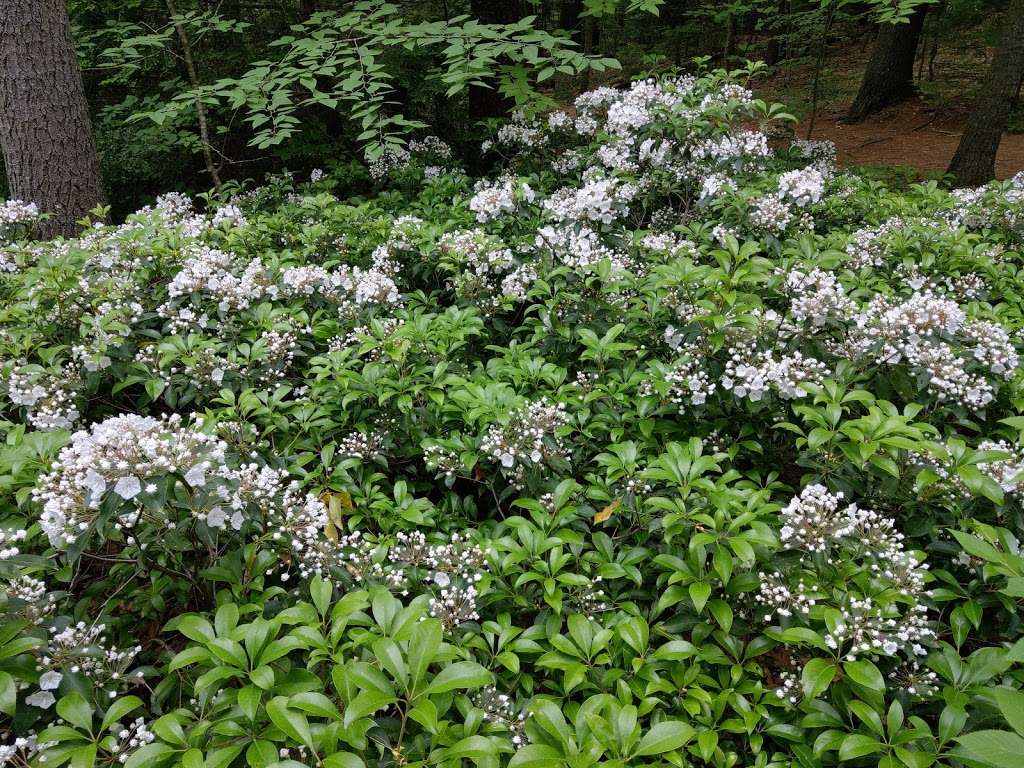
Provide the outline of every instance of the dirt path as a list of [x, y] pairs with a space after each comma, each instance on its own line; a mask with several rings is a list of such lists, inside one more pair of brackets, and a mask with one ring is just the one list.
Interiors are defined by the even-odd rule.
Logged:
[[[915, 100], [891, 109], [855, 125], [847, 125], [840, 122], [843, 113], [819, 112], [812, 138], [832, 140], [837, 146], [841, 163], [849, 165], [907, 165], [926, 171], [944, 172], [956, 149], [962, 128], [957, 116], [945, 117]], [[996, 172], [999, 178], [1007, 178], [1024, 169], [1024, 134], [1008, 134], [1003, 136], [998, 155]], [[806, 125], [799, 125], [796, 133], [803, 138], [806, 134]]]

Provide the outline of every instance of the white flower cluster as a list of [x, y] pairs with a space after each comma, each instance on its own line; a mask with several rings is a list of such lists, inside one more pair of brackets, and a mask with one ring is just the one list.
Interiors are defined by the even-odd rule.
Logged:
[[825, 175], [829, 175], [834, 169], [838, 155], [837, 147], [832, 141], [824, 140], [795, 139], [790, 146], [806, 159], [811, 161], [812, 166], [819, 170]]
[[535, 242], [536, 247], [540, 250], [549, 252], [554, 259], [574, 269], [582, 269], [594, 266], [606, 260], [611, 264], [613, 271], [626, 271], [633, 265], [628, 255], [615, 250], [603, 243], [599, 234], [588, 226], [559, 225], [542, 227], [538, 230]]
[[759, 401], [770, 391], [775, 391], [783, 399], [795, 399], [805, 397], [808, 393], [800, 386], [805, 382], [820, 383], [829, 372], [825, 364], [798, 351], [782, 355], [777, 360], [772, 350], [758, 350], [752, 341], [741, 341], [729, 348], [729, 355], [720, 383], [723, 389], [732, 391], [736, 397]]
[[736, 182], [724, 173], [715, 172], [704, 176], [701, 182], [699, 196], [702, 200], [705, 199], [715, 198], [723, 194], [728, 193], [735, 192], [737, 188]]
[[768, 137], [763, 132], [743, 129], [732, 133], [707, 139], [692, 148], [692, 154], [695, 159], [709, 163], [720, 164], [741, 165], [749, 162], [756, 163], [770, 156], [771, 152], [768, 143]]
[[696, 258], [698, 251], [696, 244], [691, 240], [677, 236], [671, 233], [652, 233], [642, 237], [641, 246], [646, 250], [665, 254], [671, 258], [689, 257]]
[[506, 176], [491, 182], [481, 180], [475, 185], [473, 197], [469, 201], [469, 209], [475, 213], [478, 222], [485, 223], [515, 212], [520, 202], [531, 203], [535, 198], [535, 192], [525, 183], [518, 182], [514, 177]]
[[[422, 168], [425, 178], [434, 178], [442, 174], [451, 164], [453, 154], [451, 146], [436, 136], [428, 136], [410, 141], [407, 147], [395, 146], [388, 146], [379, 157], [369, 162], [368, 169], [372, 180], [381, 181], [390, 175]], [[320, 179], [310, 179], [315, 182]]]
[[41, 216], [41, 212], [37, 204], [19, 200], [11, 199], [0, 203], [0, 233], [6, 228], [31, 223], [38, 220]]
[[141, 716], [126, 726], [115, 725], [112, 729], [116, 728], [117, 742], [109, 748], [120, 764], [125, 764], [136, 750], [155, 741], [156, 737]]
[[16, 545], [24, 541], [27, 537], [27, 530], [23, 529], [0, 529], [0, 561], [7, 560], [13, 558], [20, 554], [20, 548]]
[[799, 580], [796, 585], [791, 585], [778, 570], [771, 573], [760, 572], [758, 576], [760, 584], [754, 599], [756, 603], [764, 608], [763, 620], [768, 623], [776, 615], [789, 617], [808, 614], [817, 601], [803, 580]]
[[28, 768], [45, 762], [45, 751], [59, 743], [55, 741], [47, 742], [39, 742], [35, 733], [25, 737], [17, 737], [9, 744], [0, 744], [0, 768], [9, 764], [15, 768]]
[[813, 327], [819, 327], [832, 320], [844, 321], [849, 319], [854, 315], [856, 308], [854, 303], [847, 295], [842, 285], [833, 273], [816, 268], [807, 273], [794, 270], [786, 273], [784, 281], [784, 291], [790, 298], [790, 314], [792, 318], [802, 323], [809, 321]]
[[[180, 414], [163, 419], [128, 415], [115, 416], [72, 435], [71, 444], [62, 449], [52, 471], [40, 477], [32, 496], [43, 508], [40, 523], [53, 546], [63, 547], [72, 543], [88, 531], [104, 500], [112, 494], [128, 505], [118, 516], [118, 527], [130, 528], [137, 522], [149, 499], [156, 498], [159, 480], [171, 475], [180, 475], [191, 488], [205, 487], [209, 476], [228, 476], [229, 472], [224, 464], [224, 443], [195, 429], [182, 426]], [[197, 509], [193, 513], [212, 527], [222, 527], [225, 521], [217, 515]], [[232, 520], [240, 526], [240, 512]], [[226, 489], [219, 488], [219, 496], [226, 496]]]
[[266, 295], [275, 297], [277, 292], [261, 260], [257, 258], [242, 266], [233, 255], [205, 245], [194, 245], [186, 250], [183, 266], [168, 285], [168, 294], [171, 298], [204, 292], [216, 299], [221, 312], [248, 307]]
[[[678, 350], [681, 355], [665, 373], [663, 377], [667, 388], [665, 395], [669, 402], [683, 414], [686, 410], [687, 405], [703, 405], [716, 389], [716, 384], [703, 366], [703, 360], [697, 349], [678, 344], [674, 326], [667, 326], [665, 333], [665, 338], [670, 347]], [[648, 380], [641, 389], [641, 394], [652, 394], [654, 389]]]
[[74, 365], [67, 365], [60, 376], [48, 374], [36, 367], [18, 365], [12, 368], [6, 382], [8, 397], [12, 404], [26, 408], [26, 416], [29, 423], [38, 430], [47, 431], [71, 428], [79, 418], [77, 386], [82, 382]]
[[825, 187], [825, 179], [821, 171], [813, 167], [807, 167], [803, 169], [795, 170], [784, 173], [779, 177], [778, 188], [779, 196], [790, 198], [797, 207], [804, 207], [821, 201]]
[[920, 603], [914, 603], [901, 615], [891, 615], [892, 611], [883, 610], [872, 597], [856, 598], [851, 597], [847, 606], [841, 608], [842, 622], [824, 636], [825, 643], [834, 650], [843, 650], [846, 660], [854, 660], [863, 655], [879, 655], [894, 656], [900, 653], [910, 657], [928, 655], [927, 645], [935, 641], [935, 633], [927, 624], [927, 607]]
[[899, 300], [877, 295], [853, 319], [854, 325], [838, 351], [850, 357], [871, 356], [878, 365], [904, 362], [928, 376], [928, 388], [938, 399], [974, 408], [983, 407], [994, 398], [993, 387], [982, 374], [968, 370], [971, 364], [981, 367], [983, 373], [1006, 378], [1013, 377], [1019, 362], [1018, 354], [1007, 333], [996, 324], [985, 321], [968, 321], [965, 312], [956, 302], [927, 291], [916, 291], [909, 299]]
[[826, 551], [840, 539], [849, 536], [855, 528], [855, 522], [849, 510], [857, 511], [854, 505], [843, 506], [843, 492], [833, 494], [820, 484], [813, 484], [804, 488], [799, 496], [793, 498], [781, 512], [782, 525], [779, 539], [788, 546], [813, 553]]
[[556, 220], [566, 222], [592, 222], [608, 224], [629, 213], [628, 206], [637, 193], [636, 187], [632, 184], [614, 179], [594, 179], [585, 183], [580, 188], [564, 187], [556, 191], [543, 203], [543, 207]]
[[511, 469], [519, 465], [541, 465], [554, 456], [561, 456], [564, 450], [556, 433], [570, 422], [565, 403], [550, 404], [546, 399], [529, 403], [513, 411], [506, 423], [495, 423], [488, 430], [481, 443], [481, 450], [490, 456], [505, 469]]
[[[844, 504], [843, 493], [831, 493], [821, 484], [808, 485], [781, 510], [780, 540], [785, 546], [810, 553], [815, 558], [801, 562], [818, 564], [822, 557], [835, 557], [846, 564], [867, 561], [867, 570], [876, 591], [867, 596], [848, 592], [840, 601], [841, 621], [832, 624], [824, 639], [827, 645], [852, 659], [864, 654], [893, 656], [901, 653], [911, 658], [927, 653], [926, 646], [936, 638], [927, 621], [927, 608], [920, 600], [925, 594], [927, 565], [920, 562], [915, 554], [904, 549], [903, 535], [896, 529], [894, 520], [854, 504]], [[809, 576], [800, 573], [796, 588], [779, 573], [764, 582], [757, 600], [779, 614], [785, 616], [795, 615], [794, 607], [805, 615], [821, 598], [814, 598], [805, 585]], [[899, 600], [885, 597], [889, 593], [899, 594]], [[840, 554], [831, 555], [836, 548], [844, 549]]]
[[123, 649], [107, 644], [104, 624], [87, 624], [81, 621], [58, 630], [56, 626], [50, 628], [51, 634], [44, 649], [39, 652], [37, 668], [42, 674], [40, 678], [41, 699], [53, 702], [52, 690], [57, 690], [65, 674], [82, 675], [111, 698], [116, 697], [118, 690], [139, 683], [142, 678], [142, 671], [128, 671], [136, 657], [142, 650], [141, 646]]
[[997, 483], [1006, 494], [1018, 494], [1024, 485], [1024, 450], [1003, 440], [994, 441], [990, 440], [984, 440], [978, 446], [978, 451], [998, 451], [1007, 453], [1007, 457], [987, 462], [982, 462], [977, 465], [978, 469]]
[[24, 574], [8, 581], [4, 591], [9, 601], [14, 601], [17, 611], [27, 620], [33, 624], [39, 624], [53, 613], [56, 607], [56, 597], [48, 591], [46, 584], [41, 580]]
[[526, 743], [525, 728], [529, 713], [516, 707], [515, 702], [508, 695], [500, 694], [494, 686], [486, 686], [477, 693], [473, 700], [474, 706], [482, 711], [484, 720], [506, 730], [510, 733], [512, 744], [517, 749]]
[[770, 233], [782, 233], [791, 222], [794, 214], [789, 204], [780, 196], [776, 194], [768, 194], [753, 199], [750, 204], [750, 217], [751, 223], [755, 229]]

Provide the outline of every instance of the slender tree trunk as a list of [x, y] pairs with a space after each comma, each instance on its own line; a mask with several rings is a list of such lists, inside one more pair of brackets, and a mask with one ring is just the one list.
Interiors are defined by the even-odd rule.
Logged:
[[777, 18], [775, 22], [778, 26], [772, 28], [772, 35], [768, 42], [765, 58], [765, 63], [770, 66], [774, 66], [784, 59], [785, 54], [782, 25], [788, 11], [787, 4], [787, 0], [779, 0], [777, 8]]
[[[206, 109], [201, 99], [197, 96], [195, 103], [201, 143], [206, 169], [216, 190], [220, 192], [221, 180], [218, 167], [214, 160]], [[190, 84], [194, 89], [199, 87], [200, 83], [188, 35], [183, 25], [178, 22], [177, 18], [178, 14], [174, 0], [166, 0], [166, 6], [170, 15], [182, 48], [182, 56]]]
[[928, 6], [917, 7], [907, 23], [881, 25], [858, 93], [844, 121], [851, 123], [859, 122], [887, 107], [912, 97], [917, 92], [914, 80], [914, 62]]
[[301, 21], [304, 21], [308, 19], [318, 10], [317, 5], [317, 0], [298, 0], [298, 14]]
[[1009, 118], [1018, 85], [1024, 72], [1024, 0], [1012, 0], [1004, 16], [1002, 38], [996, 50], [984, 85], [969, 117], [959, 144], [948, 170], [961, 186], [975, 186], [985, 183], [994, 177], [996, 155]]
[[54, 216], [39, 227], [41, 236], [72, 235], [78, 230], [75, 222], [104, 201], [99, 165], [88, 109], [64, 0], [0, 0], [0, 145], [12, 197], [34, 203]]
[[[469, 116], [474, 121], [490, 118], [507, 116], [512, 110], [514, 105], [511, 100], [501, 94], [496, 87], [471, 86], [468, 88]], [[519, 21], [525, 14], [520, 0], [471, 0], [470, 7], [471, 15], [482, 23], [505, 24]]]
[[582, 0], [561, 0], [559, 7], [559, 19], [558, 24], [559, 28], [570, 33], [573, 39], [578, 43], [582, 43], [582, 30], [581, 15], [584, 9], [584, 4]]

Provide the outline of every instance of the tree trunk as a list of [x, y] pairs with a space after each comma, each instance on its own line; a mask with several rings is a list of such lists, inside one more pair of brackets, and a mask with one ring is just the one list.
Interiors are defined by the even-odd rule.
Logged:
[[765, 58], [765, 63], [770, 66], [774, 66], [783, 60], [785, 56], [785, 49], [782, 26], [788, 12], [787, 4], [787, 0], [779, 0], [777, 7], [777, 15], [774, 23], [778, 26], [773, 26], [770, 30], [772, 34], [768, 42]]
[[979, 186], [995, 176], [995, 161], [1002, 135], [1007, 125], [1017, 87], [1024, 72], [1024, 0], [1012, 0], [1003, 18], [1003, 35], [995, 53], [985, 82], [969, 117], [963, 134], [948, 170], [961, 186]]
[[907, 23], [881, 25], [858, 93], [844, 121], [851, 123], [859, 122], [887, 107], [912, 97], [916, 92], [914, 77], [914, 62], [928, 6], [924, 5], [916, 9]]
[[559, 16], [558, 27], [570, 33], [573, 39], [578, 43], [582, 43], [582, 30], [581, 15], [584, 9], [584, 5], [583, 0], [561, 0], [559, 7]]
[[[508, 116], [514, 107], [514, 103], [498, 91], [496, 82], [493, 87], [487, 87], [470, 85], [468, 90], [469, 116], [471, 120], [476, 121], [491, 118]], [[522, 2], [518, 0], [471, 0], [470, 7], [471, 15], [482, 23], [495, 24], [506, 24], [518, 21], [524, 16]]]
[[65, 0], [0, 0], [0, 145], [12, 197], [34, 203], [54, 216], [39, 226], [41, 236], [72, 235], [78, 230], [75, 222], [104, 201], [99, 166], [81, 74], [72, 38]]
[[318, 10], [317, 5], [317, 0], [298, 0], [298, 13], [300, 21], [304, 21], [308, 19]]
[[[206, 108], [201, 98], [196, 97], [195, 102], [200, 138], [206, 169], [218, 194], [222, 186], [218, 167], [214, 160]], [[200, 84], [189, 38], [184, 26], [178, 21], [178, 13], [174, 0], [166, 0], [166, 5], [182, 49], [182, 56], [188, 78], [193, 89], [198, 89]]]

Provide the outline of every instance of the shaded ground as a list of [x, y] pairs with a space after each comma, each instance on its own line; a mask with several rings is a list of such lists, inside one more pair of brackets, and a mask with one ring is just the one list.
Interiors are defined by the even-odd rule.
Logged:
[[[918, 170], [923, 178], [942, 174], [951, 160], [984, 73], [988, 70], [993, 51], [989, 39], [998, 34], [998, 21], [993, 19], [973, 30], [955, 30], [944, 34], [937, 45], [931, 27], [926, 27], [922, 54], [914, 68], [921, 97], [886, 110], [855, 126], [839, 122], [856, 93], [871, 50], [872, 35], [840, 36], [830, 48], [820, 77], [818, 106], [813, 138], [832, 140], [838, 147], [842, 164], [866, 166], [907, 166]], [[807, 57], [780, 64], [768, 77], [756, 81], [755, 89], [763, 98], [784, 103], [802, 120], [796, 127], [796, 136], [806, 137], [814, 73], [813, 59]], [[997, 176], [1005, 179], [1024, 169], [1024, 133], [1004, 133], [997, 159]]]
[[[853, 126], [841, 123], [843, 110], [821, 111], [816, 118], [812, 138], [831, 140], [837, 145], [841, 164], [874, 166], [891, 165], [911, 166], [925, 172], [944, 172], [956, 149], [963, 125], [963, 116], [949, 110], [937, 110], [924, 104], [918, 99], [885, 111]], [[1024, 169], [1024, 134], [1006, 133], [1003, 137], [997, 157], [996, 173], [998, 178], [1007, 178]], [[807, 119], [797, 126], [797, 136], [806, 137]]]

